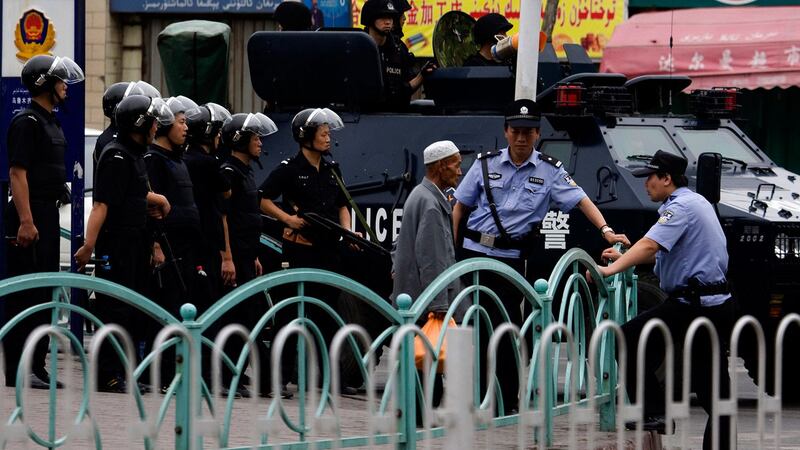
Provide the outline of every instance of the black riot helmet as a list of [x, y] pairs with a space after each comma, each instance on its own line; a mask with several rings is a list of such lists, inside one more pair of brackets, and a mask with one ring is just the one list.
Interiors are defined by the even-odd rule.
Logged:
[[201, 106], [190, 109], [185, 112], [188, 129], [188, 141], [193, 144], [204, 144], [213, 146], [214, 140], [219, 133], [225, 121], [231, 118], [230, 112], [225, 108], [218, 104], [209, 102]]
[[309, 9], [303, 2], [287, 0], [280, 3], [276, 8], [274, 14], [274, 19], [280, 26], [282, 31], [306, 31], [310, 30], [312, 26], [311, 17], [311, 13]]
[[33, 97], [35, 97], [43, 93], [50, 92], [54, 93], [55, 82], [58, 80], [68, 84], [74, 84], [84, 80], [84, 75], [82, 70], [72, 59], [65, 57], [57, 57], [46, 55], [38, 55], [29, 59], [24, 65], [21, 74], [21, 79], [23, 84]]
[[233, 115], [230, 119], [225, 122], [222, 128], [222, 142], [232, 151], [246, 151], [250, 141], [251, 136], [255, 135], [260, 137], [264, 137], [277, 132], [277, 127], [273, 121], [265, 115], [261, 113], [239, 113]]
[[503, 15], [496, 13], [490, 13], [483, 16], [477, 20], [473, 28], [473, 39], [478, 45], [482, 45], [488, 42], [495, 42], [495, 35], [509, 31], [513, 26]]
[[169, 107], [162, 99], [158, 98], [152, 99], [146, 96], [135, 94], [125, 97], [117, 106], [115, 112], [115, 120], [120, 134], [125, 134], [138, 133], [147, 135], [154, 121], [158, 122], [160, 126], [168, 125], [174, 122], [174, 116]]
[[135, 82], [131, 82], [125, 94], [125, 97], [132, 95], [143, 95], [151, 98], [152, 99], [157, 98], [161, 98], [160, 91], [150, 84], [144, 81], [139, 80]]
[[129, 86], [132, 82], [119, 82], [111, 85], [104, 93], [102, 99], [102, 106], [104, 115], [113, 121], [114, 119], [114, 110], [119, 102], [124, 98]]
[[[170, 97], [163, 100], [169, 110], [173, 116], [174, 119], [178, 114], [185, 113], [189, 109], [191, 109], [191, 105], [189, 108], [177, 97]], [[166, 136], [174, 122], [174, 120], [167, 123], [159, 122], [156, 133], [156, 136]], [[189, 98], [183, 97], [190, 102], [193, 103]]]
[[388, 16], [398, 20], [401, 13], [399, 3], [395, 4], [397, 0], [367, 0], [364, 4], [361, 10], [361, 17], [360, 21], [363, 26], [368, 27], [373, 27], [376, 19]]
[[341, 129], [345, 126], [338, 114], [327, 108], [309, 108], [299, 112], [292, 120], [292, 132], [294, 140], [302, 146], [306, 147], [312, 150], [318, 150], [312, 147], [317, 128], [322, 125], [328, 125], [330, 130], [337, 130]]

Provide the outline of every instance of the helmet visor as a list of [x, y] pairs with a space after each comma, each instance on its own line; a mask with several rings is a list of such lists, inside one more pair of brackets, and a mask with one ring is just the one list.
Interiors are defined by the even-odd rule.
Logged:
[[232, 117], [230, 112], [227, 109], [220, 105], [212, 102], [209, 102], [204, 105], [209, 111], [211, 115], [210, 122], [221, 122], [223, 123]]
[[131, 95], [142, 95], [152, 98], [150, 99], [160, 98], [161, 96], [160, 92], [155, 87], [148, 83], [140, 80], [141, 81], [131, 82], [123, 97]]
[[328, 125], [330, 130], [333, 131], [344, 128], [343, 122], [339, 115], [327, 108], [316, 108], [309, 116], [304, 126], [309, 127], [318, 127], [321, 125]]
[[73, 84], [84, 81], [84, 74], [82, 70], [74, 61], [67, 57], [56, 57], [50, 67], [47, 73], [47, 77], [54, 77], [68, 84]]
[[199, 106], [191, 99], [187, 97], [182, 95], [179, 95], [175, 97], [178, 101], [180, 101], [184, 108], [183, 111], [185, 112], [191, 109], [196, 108]]
[[175, 119], [173, 112], [170, 109], [169, 105], [160, 98], [154, 98], [151, 102], [149, 109], [148, 107], [147, 115], [155, 118], [159, 125], [164, 126], [172, 124]]
[[277, 127], [273, 121], [265, 115], [261, 113], [250, 113], [246, 118], [240, 130], [242, 132], [249, 132], [261, 137], [267, 136], [276, 132], [277, 132]]
[[182, 100], [178, 97], [171, 97], [165, 100], [167, 105], [173, 114], [174, 115], [181, 113], [185, 113], [189, 109]]

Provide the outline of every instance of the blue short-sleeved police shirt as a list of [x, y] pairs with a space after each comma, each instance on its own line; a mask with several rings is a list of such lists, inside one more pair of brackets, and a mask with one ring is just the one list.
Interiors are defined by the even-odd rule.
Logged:
[[[517, 166], [510, 160], [508, 148], [503, 148], [498, 156], [488, 158], [489, 184], [502, 224], [512, 239], [518, 239], [528, 234], [536, 223], [541, 222], [548, 211], [551, 202], [563, 212], [573, 209], [586, 195], [560, 164], [556, 166], [542, 160], [540, 152], [534, 150], [529, 158], [522, 165]], [[467, 227], [478, 232], [499, 236], [499, 231], [492, 216], [487, 200], [480, 160], [476, 160], [462, 180], [455, 192], [456, 199], [467, 207], [477, 207], [468, 218]], [[490, 248], [466, 238], [464, 238], [464, 248], [497, 257], [516, 258], [520, 255], [519, 250]]]
[[[688, 286], [688, 280], [696, 276], [702, 285], [714, 284], [725, 281], [728, 263], [725, 235], [711, 205], [704, 197], [684, 187], [675, 190], [659, 209], [660, 218], [644, 236], [660, 244], [661, 249], [657, 253], [654, 271], [660, 280], [660, 287], [668, 293]], [[729, 298], [731, 294], [721, 294], [701, 297], [702, 306], [712, 306], [722, 304]]]

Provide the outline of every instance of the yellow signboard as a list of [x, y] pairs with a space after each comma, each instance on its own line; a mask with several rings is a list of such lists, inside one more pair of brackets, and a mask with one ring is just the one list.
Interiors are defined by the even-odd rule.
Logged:
[[[560, 0], [553, 35], [553, 43], [559, 56], [563, 56], [563, 43], [574, 43], [582, 45], [592, 58], [601, 58], [603, 49], [610, 38], [615, 27], [625, 20], [627, 13], [625, 0]], [[476, 19], [493, 12], [502, 14], [515, 26], [508, 34], [512, 34], [517, 31], [520, 9], [520, 0], [409, 0], [412, 9], [406, 12], [406, 23], [404, 27], [404, 40], [409, 49], [417, 56], [433, 57], [432, 39], [434, 27], [439, 18], [451, 10], [461, 10]], [[353, 0], [353, 24], [360, 24], [360, 12], [365, 0]], [[543, 18], [547, 0], [543, 0], [541, 13]]]

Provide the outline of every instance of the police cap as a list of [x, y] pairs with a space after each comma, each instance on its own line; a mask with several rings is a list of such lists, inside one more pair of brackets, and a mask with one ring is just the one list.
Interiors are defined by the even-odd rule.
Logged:
[[513, 26], [503, 15], [496, 13], [490, 13], [483, 16], [477, 20], [473, 29], [473, 36], [474, 40], [478, 45], [482, 45], [493, 40], [495, 35], [509, 31]]
[[646, 177], [654, 173], [663, 173], [677, 176], [684, 175], [688, 164], [688, 160], [681, 156], [670, 153], [659, 149], [645, 167], [632, 171], [633, 177]]
[[528, 99], [521, 99], [513, 101], [506, 109], [505, 114], [505, 125], [516, 128], [539, 128], [540, 124], [540, 116], [535, 102]]

